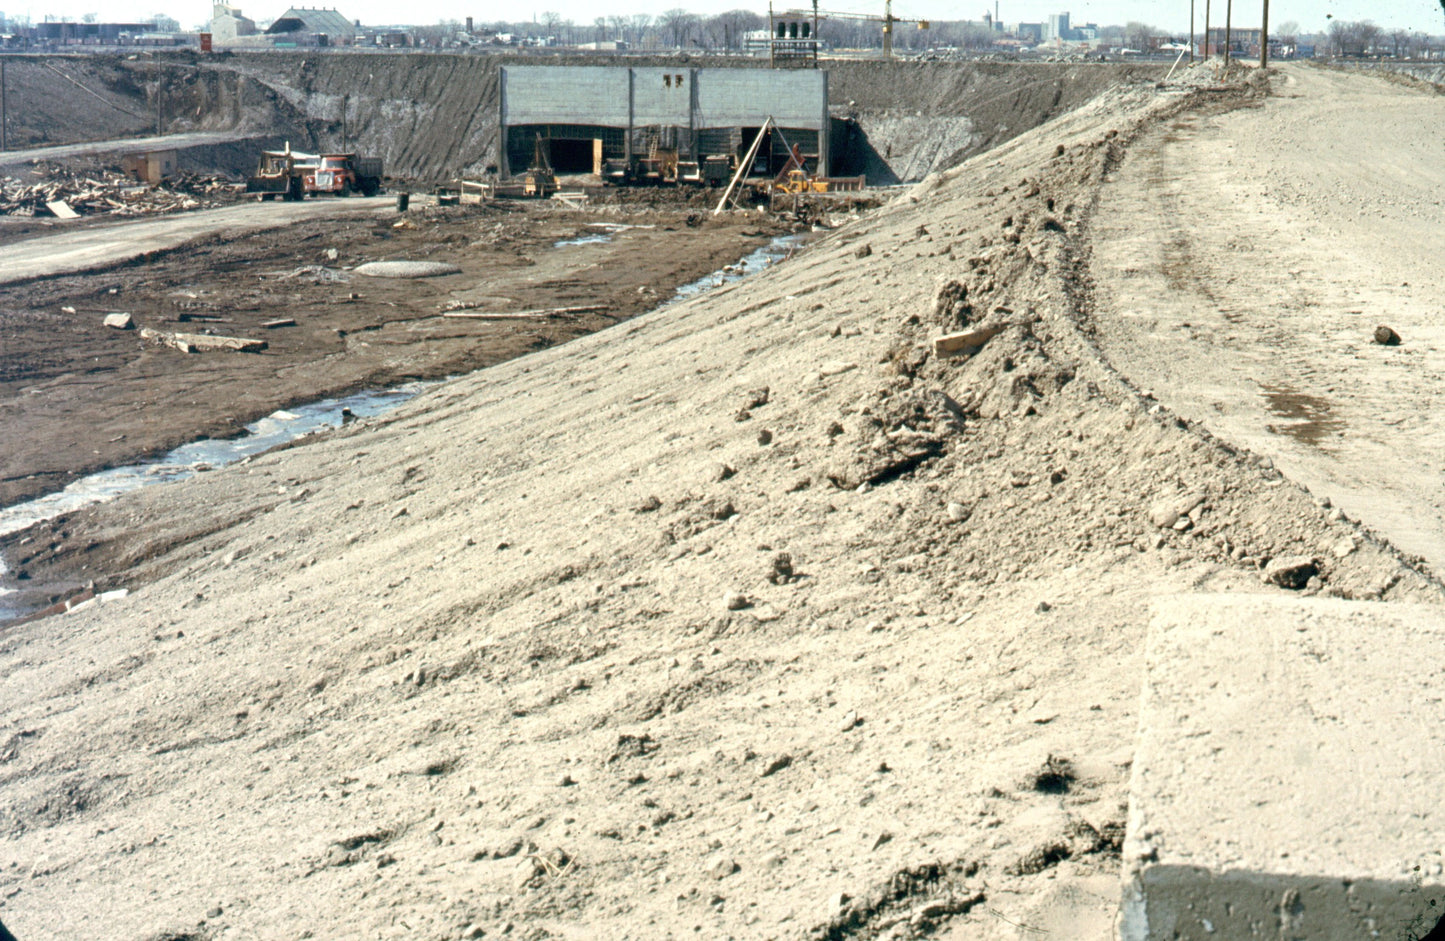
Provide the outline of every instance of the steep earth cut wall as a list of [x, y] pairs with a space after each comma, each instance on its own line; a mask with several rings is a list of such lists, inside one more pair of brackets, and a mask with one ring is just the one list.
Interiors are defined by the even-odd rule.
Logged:
[[[280, 52], [163, 56], [165, 124], [171, 131], [229, 128], [290, 140], [295, 148], [338, 149], [345, 145], [383, 156], [391, 174], [427, 181], [481, 173], [497, 163], [500, 68], [508, 64], [767, 67], [764, 60], [681, 57], [528, 57]], [[846, 61], [828, 63], [830, 110], [836, 124], [835, 173], [868, 175], [872, 183], [887, 184], [920, 180], [1076, 107], [1107, 88], [1123, 83], [1155, 81], [1161, 74], [1159, 67], [1101, 64]], [[87, 55], [83, 57], [27, 57], [12, 66], [12, 147], [138, 135], [154, 131], [153, 62]], [[56, 66], [106, 100], [103, 104], [54, 71]], [[61, 99], [66, 108], [50, 110], [50, 102]]]

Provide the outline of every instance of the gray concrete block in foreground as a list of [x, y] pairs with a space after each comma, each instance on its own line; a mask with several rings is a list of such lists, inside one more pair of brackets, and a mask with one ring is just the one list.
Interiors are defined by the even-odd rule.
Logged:
[[1365, 938], [1419, 941], [1445, 916], [1445, 614], [1445, 607], [1351, 602], [1274, 594], [1173, 596], [1156, 604], [1151, 625], [1138, 745], [1132, 772], [1119, 933], [1122, 941], [1253, 939], [1312, 941]]

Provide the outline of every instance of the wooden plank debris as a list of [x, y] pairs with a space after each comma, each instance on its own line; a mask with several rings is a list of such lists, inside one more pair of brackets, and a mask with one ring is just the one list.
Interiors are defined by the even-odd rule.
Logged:
[[46, 208], [57, 218], [64, 220], [71, 220], [79, 218], [79, 214], [74, 211], [64, 199], [57, 199], [45, 203]]
[[959, 354], [973, 355], [986, 343], [1008, 327], [1007, 323], [992, 325], [937, 337], [934, 341], [934, 354], [939, 355]]
[[154, 330], [150, 328], [142, 328], [139, 335], [144, 339], [160, 343], [185, 353], [215, 351], [260, 352], [268, 348], [268, 343], [263, 340], [202, 334], [172, 333]]
[[260, 325], [266, 329], [274, 329], [283, 327], [296, 326], [298, 322], [293, 318], [282, 318], [264, 322]]
[[30, 179], [0, 175], [0, 215], [55, 217], [68, 220], [84, 215], [103, 214], [134, 216], [210, 207], [220, 204], [220, 198], [239, 195], [245, 187], [220, 177], [183, 174], [157, 185], [139, 184], [131, 177], [111, 172], [95, 175], [79, 174], [54, 165], [40, 165], [30, 171]]
[[598, 304], [528, 310], [512, 312], [493, 312], [481, 311], [466, 302], [453, 302], [442, 307], [444, 317], [462, 319], [515, 319], [562, 316], [610, 309], [611, 304]]

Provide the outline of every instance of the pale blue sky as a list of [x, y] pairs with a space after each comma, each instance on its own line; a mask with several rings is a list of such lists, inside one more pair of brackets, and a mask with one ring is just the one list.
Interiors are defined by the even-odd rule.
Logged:
[[[742, 7], [765, 15], [767, 0], [616, 0], [559, 0], [534, 0], [529, 4], [478, 3], [467, 0], [413, 0], [401, 6], [390, 0], [302, 0], [304, 5], [334, 6], [351, 18], [370, 24], [397, 22], [397, 18], [422, 25], [471, 15], [479, 22], [529, 17], [549, 10], [583, 24], [605, 14], [659, 13], [678, 6], [705, 15]], [[1438, 0], [1271, 0], [1271, 24], [1298, 21], [1303, 32], [1322, 31], [1328, 26], [1327, 13], [1344, 20], [1370, 19], [1386, 29], [1412, 29], [1436, 35], [1445, 34], [1445, 13]], [[999, 0], [999, 14], [1004, 23], [1045, 21], [1050, 13], [1069, 12], [1075, 23], [1121, 24], [1135, 19], [1175, 32], [1188, 31], [1190, 0]], [[209, 4], [155, 0], [0, 0], [0, 8], [10, 14], [27, 13], [37, 21], [46, 13], [75, 20], [90, 11], [111, 22], [143, 19], [152, 12], [166, 12], [190, 28], [209, 18]], [[985, 11], [993, 12], [993, 0], [895, 0], [895, 15], [935, 19], [981, 19]], [[283, 12], [288, 0], [239, 0], [245, 14], [256, 19], [271, 19]], [[1234, 22], [1242, 26], [1258, 26], [1263, 0], [1234, 0]], [[884, 0], [820, 0], [823, 9], [881, 13]], [[1213, 22], [1222, 22], [1226, 0], [1211, 0]], [[1196, 18], [1202, 25], [1205, 0], [1195, 0]], [[780, 8], [801, 4], [796, 0], [775, 0]]]

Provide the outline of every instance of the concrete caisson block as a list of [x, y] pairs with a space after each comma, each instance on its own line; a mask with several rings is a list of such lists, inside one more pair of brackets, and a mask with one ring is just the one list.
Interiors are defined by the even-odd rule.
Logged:
[[1189, 595], [1156, 602], [1151, 627], [1137, 751], [1132, 771], [1119, 930], [1121, 941], [1252, 939], [1327, 941], [1362, 938], [1419, 941], [1445, 916], [1445, 637], [1445, 608], [1272, 595]]

